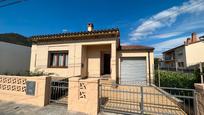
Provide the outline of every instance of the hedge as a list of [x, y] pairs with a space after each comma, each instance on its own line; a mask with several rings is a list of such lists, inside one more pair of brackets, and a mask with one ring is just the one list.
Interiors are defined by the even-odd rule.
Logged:
[[[177, 72], [167, 71], [161, 70], [163, 71], [159, 71], [160, 77], [160, 86], [163, 87], [168, 87], [185, 88], [190, 88], [190, 89], [194, 88], [194, 83], [196, 83], [200, 82], [199, 72], [196, 71], [192, 73], [187, 73]], [[158, 87], [159, 84], [158, 71], [155, 71], [155, 83]]]

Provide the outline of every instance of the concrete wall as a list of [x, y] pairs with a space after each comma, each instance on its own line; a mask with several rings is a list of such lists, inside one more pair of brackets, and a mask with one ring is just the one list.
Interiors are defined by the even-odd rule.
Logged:
[[99, 107], [99, 79], [95, 78], [82, 79], [78, 78], [70, 78], [69, 81], [69, 90], [68, 107], [68, 111], [73, 111], [86, 113], [88, 115], [97, 115]]
[[[50, 87], [51, 77], [40, 76], [32, 77], [11, 76], [0, 75], [0, 100], [13, 102], [18, 103], [29, 104], [37, 106], [41, 106], [41, 107], [46, 105], [49, 103], [50, 93]], [[35, 95], [26, 95], [26, 82], [29, 81], [34, 81], [36, 82], [35, 89]]]
[[[92, 46], [103, 45], [107, 45], [116, 44], [116, 40], [114, 38], [113, 40], [106, 41], [108, 40], [92, 41], [86, 40], [82, 41], [78, 41], [62, 42], [58, 42], [50, 43], [52, 42], [47, 43], [35, 44], [32, 45], [31, 60], [30, 70], [32, 71], [37, 70], [43, 71], [49, 73], [54, 73], [56, 77], [57, 76], [62, 77], [67, 77], [83, 75], [89, 75], [98, 76], [100, 72], [99, 70], [100, 66], [98, 62], [99, 62], [99, 58], [92, 58], [90, 52], [97, 54], [99, 54], [99, 47], [97, 51], [97, 49], [97, 48], [91, 46], [94, 45]], [[49, 68], [47, 67], [48, 61], [48, 51], [58, 51], [60, 50], [67, 50], [69, 51], [68, 58], [68, 68]], [[116, 78], [116, 72], [113, 71], [113, 75], [112, 76]], [[88, 59], [85, 58], [89, 56], [90, 57], [88, 62]], [[114, 49], [115, 51], [112, 52], [116, 52], [116, 49], [115, 47]], [[88, 50], [88, 47], [92, 47], [93, 49], [89, 48]], [[117, 66], [112, 66], [112, 68], [116, 67]], [[95, 52], [91, 51], [94, 50], [97, 52]], [[81, 66], [83, 65], [84, 67], [82, 68]], [[88, 63], [90, 63], [91, 62], [90, 66]], [[102, 47], [104, 46], [99, 46]], [[83, 53], [86, 52], [88, 53]]]
[[197, 84], [196, 82], [195, 87], [195, 88], [197, 92], [196, 96], [196, 100], [197, 104], [196, 103], [197, 107], [196, 105], [197, 114], [195, 115], [204, 115], [204, 84]]
[[200, 42], [191, 44], [185, 47], [186, 55], [186, 60], [187, 66], [191, 66], [197, 64], [201, 62], [204, 62], [204, 52], [203, 54], [204, 48], [204, 41], [202, 41]]
[[24, 72], [29, 70], [30, 62], [30, 60], [31, 48], [26, 46], [18, 45], [5, 42], [0, 42], [0, 73], [13, 73]]
[[[146, 59], [146, 63], [147, 67], [146, 65], [147, 71], [146, 69], [147, 73], [147, 82], [149, 82], [149, 64], [148, 59], [149, 61], [148, 56], [148, 52], [146, 51], [120, 51], [117, 56], [118, 58], [119, 67], [118, 65], [119, 80], [120, 78], [120, 60], [121, 62], [120, 58], [123, 57], [145, 57]], [[154, 76], [153, 78], [154, 72], [154, 53], [152, 52], [150, 52], [150, 67], [151, 81], [153, 83]]]

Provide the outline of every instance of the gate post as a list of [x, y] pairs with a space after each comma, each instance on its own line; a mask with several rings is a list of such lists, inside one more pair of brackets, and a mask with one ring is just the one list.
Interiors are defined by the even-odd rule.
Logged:
[[195, 103], [196, 107], [195, 105], [196, 112], [197, 114], [195, 115], [204, 115], [204, 108], [203, 110], [204, 106], [204, 84], [199, 84], [197, 83], [194, 85], [197, 92], [196, 95], [195, 99], [196, 97], [196, 105]]
[[68, 105], [68, 109], [69, 111], [73, 111], [85, 113], [91, 115], [96, 115], [98, 114], [99, 106], [99, 79], [97, 78], [90, 78], [84, 79], [78, 78], [74, 77], [76, 78], [70, 78], [69, 80]]
[[143, 90], [143, 86], [140, 87], [141, 91], [141, 102], [140, 106], [141, 112], [142, 115], [144, 114], [144, 101], [143, 92], [144, 94]]

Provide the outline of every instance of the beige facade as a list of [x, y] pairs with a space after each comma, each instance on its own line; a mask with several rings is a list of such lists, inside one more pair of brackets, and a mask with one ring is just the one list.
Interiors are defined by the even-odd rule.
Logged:
[[186, 56], [185, 54], [186, 59], [186, 63], [187, 67], [195, 65], [201, 62], [204, 62], [204, 53], [200, 53], [203, 52], [204, 48], [204, 41], [201, 41], [187, 46], [185, 48], [185, 52]]
[[[145, 57], [148, 61], [150, 57], [150, 64], [147, 60], [147, 65], [146, 70], [148, 74], [147, 77], [147, 82], [149, 79], [149, 74], [153, 80], [153, 64], [154, 64], [153, 60], [154, 56], [152, 47], [151, 50], [144, 49], [147, 47], [138, 47], [141, 49], [130, 49], [131, 51], [122, 50], [119, 41], [119, 30], [104, 30], [100, 31], [96, 31], [90, 32], [86, 32], [80, 36], [80, 40], [76, 39], [66, 38], [72, 35], [66, 36], [60, 36], [60, 37], [67, 40], [62, 41], [58, 40], [52, 41], [52, 39], [55, 39], [59, 36], [51, 35], [47, 37], [41, 36], [33, 38], [34, 43], [33, 41], [31, 56], [30, 70], [33, 71], [37, 70], [42, 71], [49, 73], [54, 73], [53, 77], [54, 76], [61, 77], [86, 76], [94, 78], [100, 78], [104, 77], [104, 76], [113, 81], [117, 81], [120, 76], [120, 57]], [[68, 52], [68, 66], [66, 67], [57, 68], [53, 67], [49, 67], [49, 53], [54, 51], [64, 51]], [[74, 34], [73, 37], [78, 37], [79, 35]], [[88, 36], [93, 38], [85, 38]], [[105, 36], [102, 35], [106, 32]], [[94, 34], [91, 37], [90, 34]], [[107, 36], [110, 34], [112, 36]], [[149, 58], [148, 55], [148, 51], [149, 52]]]
[[[57, 76], [62, 77], [69, 77], [83, 75], [83, 76], [96, 77], [100, 77], [101, 69], [101, 54], [104, 50], [105, 53], [106, 51], [111, 53], [111, 66], [112, 70], [111, 77], [114, 79], [116, 79], [116, 68], [115, 62], [116, 60], [116, 40], [112, 40], [106, 41], [108, 40], [104, 41], [79, 41], [75, 43], [74, 42], [60, 43], [54, 43], [34, 44], [32, 45], [31, 62], [30, 70], [33, 71], [37, 70], [42, 71], [49, 73], [53, 73]], [[68, 67], [66, 68], [49, 68], [48, 65], [48, 52], [51, 51], [60, 51], [62, 50], [66, 50], [69, 52], [68, 55]]]

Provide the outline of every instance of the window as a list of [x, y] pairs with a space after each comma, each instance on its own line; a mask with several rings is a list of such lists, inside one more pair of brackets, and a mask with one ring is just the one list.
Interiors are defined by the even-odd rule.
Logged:
[[184, 62], [178, 62], [178, 66], [180, 67], [184, 67]]
[[68, 66], [68, 51], [49, 51], [48, 56], [48, 67], [53, 68], [51, 67], [56, 68], [67, 68]]

